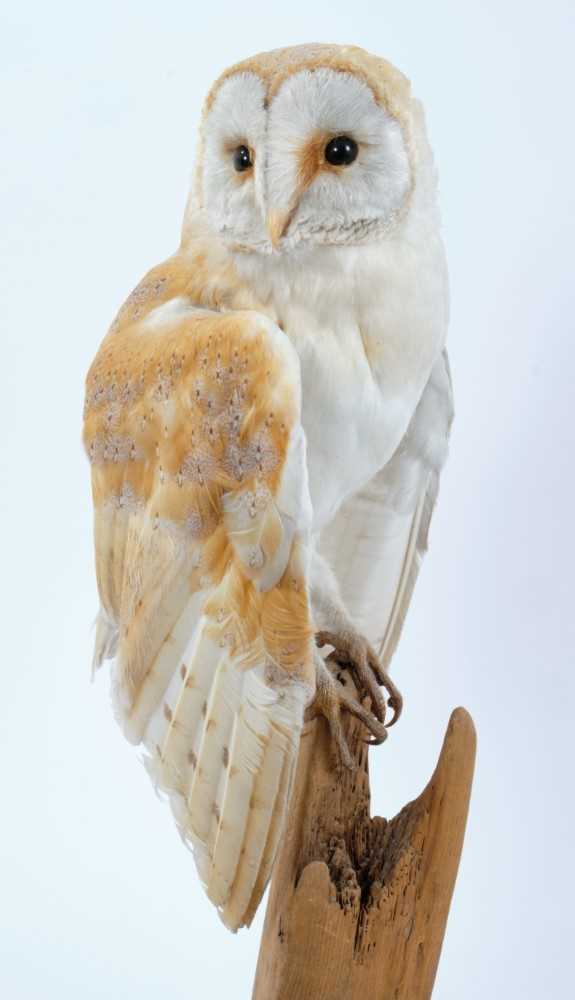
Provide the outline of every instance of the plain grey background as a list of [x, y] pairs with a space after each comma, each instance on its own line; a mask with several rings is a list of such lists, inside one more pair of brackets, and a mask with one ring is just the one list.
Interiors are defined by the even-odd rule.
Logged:
[[147, 269], [175, 249], [192, 165], [200, 104], [212, 80], [230, 63], [259, 50], [306, 41], [353, 42], [386, 56], [408, 74], [425, 105], [438, 164], [452, 288], [451, 354], [458, 412], [429, 554], [393, 669], [406, 699], [405, 717], [385, 746], [372, 754], [374, 811], [390, 815], [422, 788], [431, 773], [451, 707], [464, 703], [475, 717], [479, 736], [477, 771], [465, 849], [434, 996], [439, 1000], [567, 998], [571, 988], [572, 910], [573, 543], [574, 185], [573, 91], [574, 6], [567, 2], [395, 2], [208, 2], [3, 2], [0, 27], [2, 95], [2, 333], [0, 361], [1, 443], [2, 771], [0, 984], [9, 1000], [188, 997], [249, 998], [264, 908], [251, 931], [230, 936], [207, 901], [165, 807], [157, 803], [136, 753], [125, 744], [109, 712], [107, 675], [90, 687], [91, 623], [96, 610], [88, 468], [79, 443], [84, 373], [117, 307]]

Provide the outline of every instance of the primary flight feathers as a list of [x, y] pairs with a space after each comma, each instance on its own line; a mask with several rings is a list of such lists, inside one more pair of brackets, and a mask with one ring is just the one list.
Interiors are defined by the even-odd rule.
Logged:
[[107, 653], [114, 652], [114, 701], [119, 720], [129, 741], [145, 743], [149, 770], [159, 788], [168, 794], [181, 834], [193, 847], [201, 877], [226, 922], [233, 928], [249, 920], [269, 876], [296, 756], [304, 706], [313, 687], [312, 640], [301, 540], [309, 530], [309, 509], [303, 440], [299, 421], [300, 397], [298, 364], [289, 343], [267, 318], [248, 312], [225, 315], [186, 306], [163, 317], [144, 300], [145, 282], [102, 346], [88, 376], [84, 440], [92, 466], [97, 574], [102, 607], [97, 625], [96, 667]]

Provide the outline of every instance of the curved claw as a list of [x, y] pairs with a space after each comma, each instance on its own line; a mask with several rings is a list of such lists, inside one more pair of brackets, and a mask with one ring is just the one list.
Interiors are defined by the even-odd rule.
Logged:
[[316, 695], [311, 710], [314, 715], [321, 714], [327, 719], [333, 741], [338, 751], [340, 760], [345, 767], [354, 770], [356, 766], [348, 746], [341, 722], [340, 713], [342, 708], [347, 710], [363, 723], [370, 735], [363, 741], [372, 745], [380, 745], [387, 737], [387, 732], [383, 723], [346, 690], [343, 683], [336, 681], [327, 664], [318, 653], [316, 660]]
[[402, 714], [403, 706], [403, 698], [399, 690], [392, 680], [389, 674], [381, 664], [374, 651], [370, 649], [368, 654], [370, 665], [380, 685], [384, 687], [389, 696], [387, 703], [394, 713], [391, 720], [387, 724], [387, 729], [396, 723]]
[[340, 702], [343, 707], [362, 722], [375, 739], [366, 739], [365, 742], [375, 745], [381, 745], [387, 738], [387, 730], [383, 723], [370, 712], [364, 708], [359, 701], [351, 696], [343, 688], [339, 694]]
[[402, 713], [403, 707], [403, 699], [400, 692], [385, 670], [381, 671], [383, 679], [382, 683], [389, 696], [387, 704], [392, 709], [394, 714], [391, 719], [387, 724], [387, 728], [393, 726], [399, 719]]
[[[342, 637], [326, 630], [321, 630], [316, 633], [316, 642], [319, 647], [330, 645], [334, 647], [334, 659], [344, 667], [351, 668], [356, 678], [360, 690], [365, 690], [371, 699], [375, 716], [381, 723], [385, 722], [386, 709], [387, 705], [394, 711], [391, 720], [385, 723], [387, 728], [393, 726], [400, 718], [403, 706], [403, 700], [399, 690], [383, 667], [374, 651], [365, 640], [360, 640], [364, 645], [362, 649], [354, 650], [353, 645], [342, 644]], [[388, 695], [387, 703], [378, 686], [383, 686]]]
[[351, 664], [354, 673], [360, 690], [365, 690], [371, 700], [374, 713], [381, 723], [385, 723], [386, 709], [386, 701], [380, 690], [376, 677], [367, 656]]

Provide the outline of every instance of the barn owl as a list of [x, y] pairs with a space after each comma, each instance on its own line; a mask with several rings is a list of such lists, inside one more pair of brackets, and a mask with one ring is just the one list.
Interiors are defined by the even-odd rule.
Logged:
[[[94, 666], [111, 658], [114, 711], [129, 742], [143, 745], [146, 768], [171, 807], [182, 838], [191, 848], [206, 892], [230, 930], [250, 924], [269, 878], [286, 817], [305, 709], [326, 716], [341, 765], [351, 764], [339, 716], [346, 709], [363, 721], [366, 741], [381, 743], [401, 709], [401, 696], [387, 673], [424, 551], [451, 422], [450, 376], [444, 346], [448, 313], [446, 268], [438, 218], [435, 172], [422, 112], [406, 78], [387, 62], [354, 47], [311, 45], [260, 54], [225, 71], [210, 91], [204, 109], [195, 174], [177, 253], [148, 273], [122, 306], [87, 375], [84, 440], [91, 467], [95, 522], [96, 569], [101, 606], [96, 625]], [[339, 667], [352, 671], [357, 697]]]

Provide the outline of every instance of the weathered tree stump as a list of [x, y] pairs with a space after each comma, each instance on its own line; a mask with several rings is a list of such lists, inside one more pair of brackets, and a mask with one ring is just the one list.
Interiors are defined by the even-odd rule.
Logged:
[[354, 774], [335, 765], [327, 726], [322, 718], [305, 723], [291, 810], [271, 886], [252, 1000], [426, 1000], [431, 996], [463, 843], [475, 758], [475, 733], [472, 718], [460, 707], [451, 715], [437, 767], [426, 789], [393, 819], [371, 818], [367, 747], [361, 725], [349, 716], [345, 724], [358, 769]]

